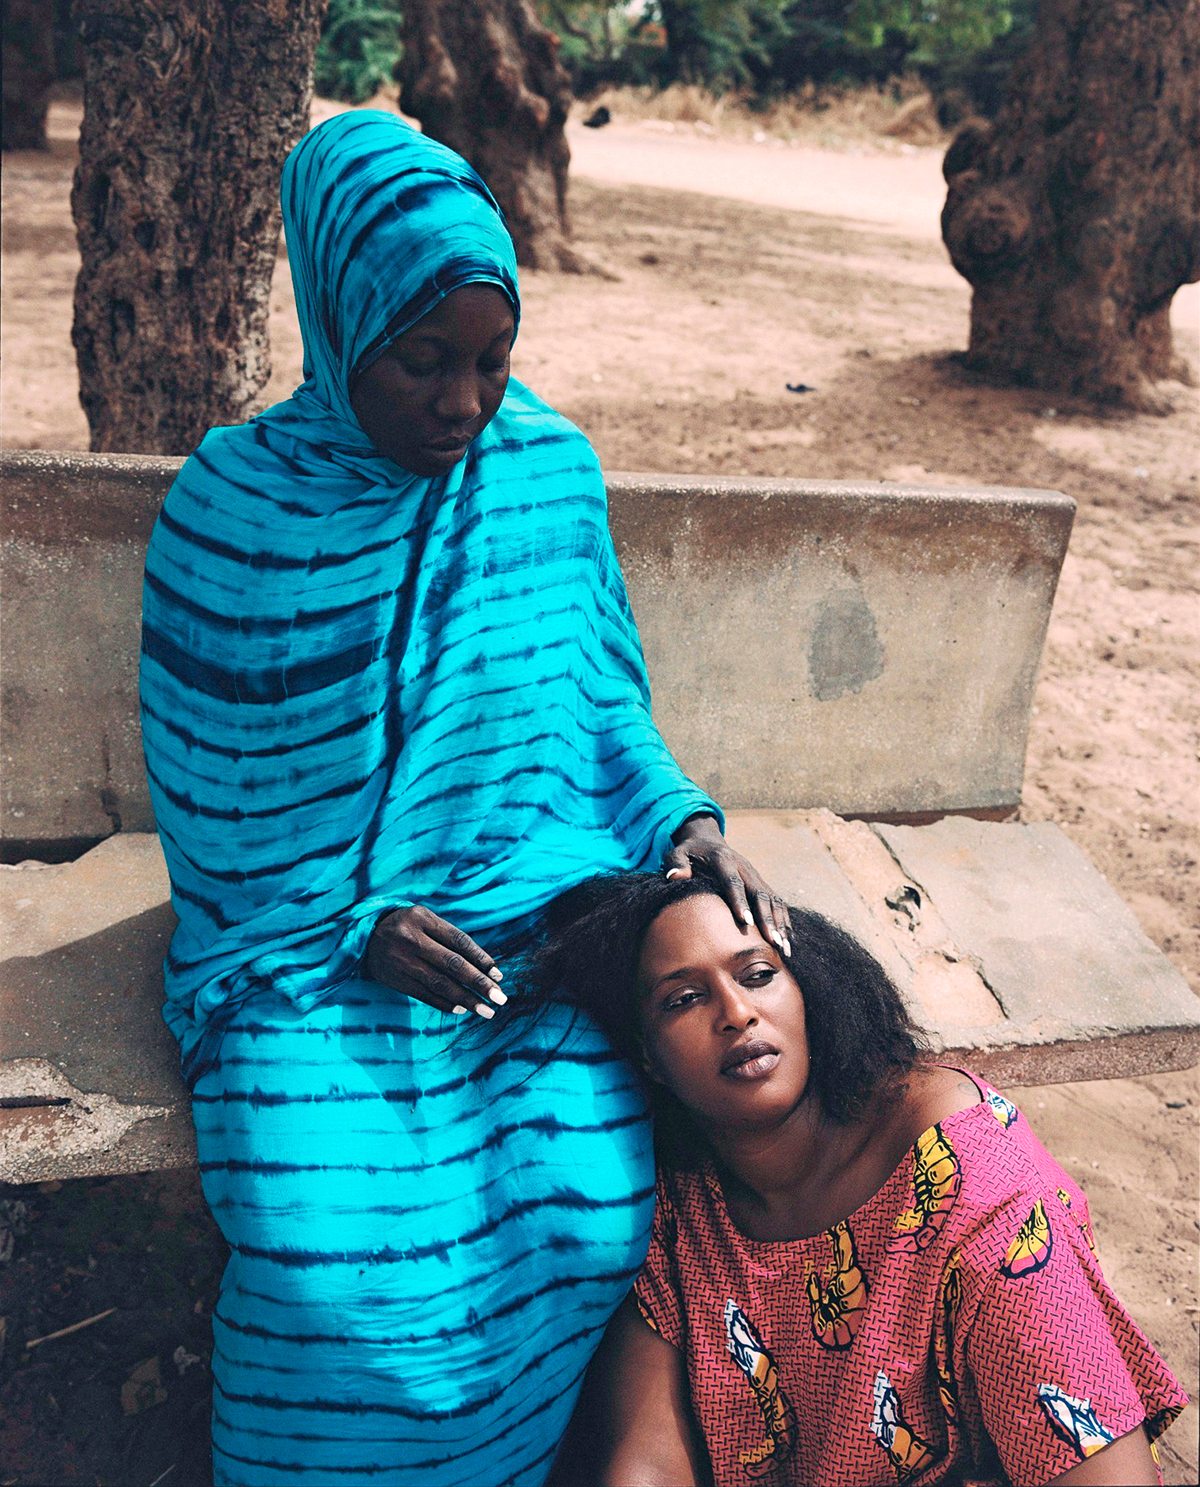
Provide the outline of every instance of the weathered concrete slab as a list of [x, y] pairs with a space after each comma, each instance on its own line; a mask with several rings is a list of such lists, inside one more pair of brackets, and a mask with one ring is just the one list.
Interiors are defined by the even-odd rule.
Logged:
[[1200, 1002], [1181, 974], [1145, 935], [1132, 912], [1073, 843], [1050, 822], [1007, 827], [955, 817], [918, 829], [877, 824], [874, 828], [910, 879], [937, 908], [956, 942], [967, 950], [1005, 1013], [1001, 1028], [971, 1028], [967, 1045], [984, 1073], [997, 1071], [1007, 1083], [1039, 1083], [1048, 1058], [1062, 1080], [1128, 1076], [1146, 1071], [1186, 1068], [1200, 1060]]
[[989, 823], [954, 816], [919, 828], [847, 822], [826, 811], [784, 812], [731, 812], [727, 835], [789, 899], [820, 910], [866, 941], [894, 977], [936, 1051], [970, 1065], [1002, 1087], [1112, 1077], [1189, 1067], [1200, 1060], [1200, 1000], [1093, 866], [1054, 825]]
[[196, 1165], [196, 1148], [189, 1108], [183, 1093], [172, 1105], [130, 1104], [102, 1093], [80, 1091], [50, 1064], [41, 1060], [13, 1060], [0, 1063], [0, 1180], [16, 1183], [161, 1170]]
[[165, 865], [155, 836], [121, 833], [71, 864], [0, 867], [0, 1021], [3, 1027], [3, 1060], [0, 1064], [0, 1179], [16, 1182], [101, 1173], [130, 1172], [190, 1164], [195, 1161], [194, 1138], [175, 1045], [162, 1020], [162, 960], [175, 922]]
[[0, 831], [6, 839], [102, 838], [117, 830], [153, 831], [136, 705], [143, 556], [160, 503], [181, 462], [171, 458], [5, 451], [0, 457], [0, 579], [3, 595], [0, 659], [2, 675]]
[[842, 814], [878, 816], [968, 810], [1006, 814], [1019, 803], [1029, 714], [1049, 614], [1075, 505], [1056, 493], [997, 489], [960, 490], [863, 484], [688, 476], [610, 475], [611, 522], [652, 678], [656, 720], [684, 769], [728, 807], [828, 806]]
[[[984, 1073], [1000, 1086], [1134, 1074], [1187, 1066], [1200, 1058], [1200, 1001], [1146, 937], [1103, 879], [1054, 827], [949, 820], [921, 828], [873, 827], [819, 811], [731, 812], [728, 835], [789, 899], [827, 914], [864, 940], [892, 973], [937, 1051]], [[156, 838], [122, 833], [72, 864], [0, 869], [0, 1009], [5, 1031], [0, 1077], [1, 1178], [10, 1181], [142, 1170], [194, 1162], [194, 1142], [175, 1047], [161, 1020], [161, 959], [173, 924], [164, 867]]]
[[[732, 807], [828, 805], [844, 814], [906, 816], [966, 810], [1004, 816], [1019, 801], [1030, 702], [1075, 503], [1056, 493], [610, 474], [611, 524], [646, 651], [658, 724], [686, 771]], [[7, 451], [0, 454], [3, 479], [3, 775], [0, 833], [7, 840], [48, 843], [152, 829], [137, 722], [136, 679], [142, 562], [153, 520], [180, 461], [143, 456]]]
[[1005, 1022], [1004, 1012], [973, 960], [953, 938], [933, 902], [925, 901], [884, 844], [865, 823], [845, 821], [825, 809], [804, 812], [732, 812], [728, 819], [728, 837], [790, 902], [817, 910], [840, 924], [871, 949], [905, 996], [916, 1021], [930, 1032], [935, 1048], [952, 1047], [963, 1038], [960, 1029], [987, 1030]]

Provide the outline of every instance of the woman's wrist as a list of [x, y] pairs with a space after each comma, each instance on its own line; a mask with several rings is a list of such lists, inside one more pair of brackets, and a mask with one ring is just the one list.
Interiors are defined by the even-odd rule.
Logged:
[[723, 837], [718, 820], [711, 813], [701, 812], [688, 817], [672, 834], [671, 840], [677, 846], [692, 840], [701, 840], [722, 841]]

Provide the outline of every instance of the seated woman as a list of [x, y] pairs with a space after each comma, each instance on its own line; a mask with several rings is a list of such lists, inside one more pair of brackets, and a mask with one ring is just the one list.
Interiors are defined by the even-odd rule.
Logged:
[[1159, 1483], [1154, 1440], [1184, 1408], [1188, 1397], [1107, 1286], [1094, 1253], [1084, 1194], [1042, 1148], [1016, 1107], [979, 1078], [931, 1062], [888, 976], [859, 943], [815, 913], [793, 909], [782, 954], [756, 930], [736, 924], [715, 880], [687, 868], [668, 879], [639, 872], [592, 879], [555, 900], [535, 972], [544, 997], [565, 986], [647, 1076], [657, 1106], [659, 1157], [657, 1208], [649, 1258], [594, 1362], [559, 1478], [624, 1486], [763, 1483], [837, 1487], [895, 1484]]

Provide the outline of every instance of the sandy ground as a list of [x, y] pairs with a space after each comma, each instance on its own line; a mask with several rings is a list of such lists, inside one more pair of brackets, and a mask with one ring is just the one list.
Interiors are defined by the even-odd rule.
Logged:
[[[940, 153], [925, 148], [824, 150], [619, 122], [599, 132], [573, 128], [573, 211], [578, 240], [614, 277], [527, 275], [515, 371], [585, 428], [607, 468], [1001, 484], [1059, 488], [1080, 501], [1076, 526], [1055, 606], [1031, 732], [1022, 818], [1056, 820], [1128, 900], [1148, 933], [1200, 989], [1200, 729], [1196, 701], [1200, 668], [1198, 410], [1195, 392], [1175, 388], [1176, 412], [1165, 418], [1105, 414], [1036, 392], [985, 388], [963, 374], [950, 354], [966, 345], [970, 290], [949, 266], [938, 237]], [[1015, 1094], [1045, 1143], [1089, 1192], [1101, 1256], [1114, 1286], [1192, 1393], [1198, 1391], [1198, 1086], [1196, 1072], [1032, 1089]], [[14, 1341], [109, 1305], [95, 1282], [64, 1279], [60, 1232], [86, 1251], [95, 1204], [121, 1204], [171, 1230], [183, 1213], [194, 1237], [188, 1297], [210, 1306], [213, 1243], [186, 1177], [101, 1183], [85, 1203], [80, 1184], [27, 1196], [33, 1205], [21, 1285], [45, 1287], [33, 1302], [7, 1291], [9, 1354], [0, 1388], [17, 1426], [4, 1481], [124, 1481], [107, 1466], [116, 1457], [169, 1464], [184, 1404], [199, 1419], [195, 1385], [165, 1369], [167, 1401], [110, 1429], [110, 1455], [72, 1436], [48, 1373], [31, 1373]], [[68, 332], [76, 259], [67, 203], [77, 111], [56, 105], [52, 154], [5, 157], [3, 443], [12, 447], [87, 447]], [[58, 1390], [85, 1388], [98, 1420], [131, 1366], [155, 1347], [167, 1365], [175, 1337], [194, 1339], [193, 1314], [173, 1292], [132, 1338], [110, 1329], [104, 1357], [80, 1347]], [[287, 395], [299, 375], [300, 346], [284, 261], [272, 294], [275, 371], [264, 402]], [[1163, 1460], [1169, 1483], [1200, 1481], [1194, 1409], [1168, 1436]], [[1173, 312], [1179, 346], [1200, 365], [1200, 289], [1178, 294]]]

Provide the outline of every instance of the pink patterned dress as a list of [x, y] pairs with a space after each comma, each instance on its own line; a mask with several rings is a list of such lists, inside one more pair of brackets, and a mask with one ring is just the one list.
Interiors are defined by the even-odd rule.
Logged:
[[1014, 1105], [978, 1079], [982, 1101], [927, 1129], [875, 1197], [833, 1228], [810, 1238], [769, 1243], [748, 1238], [733, 1225], [714, 1170], [661, 1174], [650, 1254], [635, 1287], [645, 1320], [685, 1355], [693, 1406], [719, 1487], [892, 1487], [896, 1483], [1039, 1487], [1143, 1423], [1153, 1441], [1189, 1403], [1185, 1392], [1108, 1287], [1097, 1262], [1083, 1192], [1045, 1152]]

